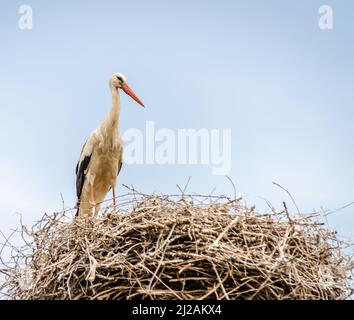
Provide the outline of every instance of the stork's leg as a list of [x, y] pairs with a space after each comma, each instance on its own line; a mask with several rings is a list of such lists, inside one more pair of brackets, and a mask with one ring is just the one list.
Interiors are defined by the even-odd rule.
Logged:
[[113, 201], [113, 203], [115, 212], [116, 210], [116, 197], [115, 188], [116, 187], [112, 186]]
[[95, 217], [96, 203], [95, 204], [94, 190], [93, 183], [90, 183], [90, 202], [92, 213], [92, 217]]

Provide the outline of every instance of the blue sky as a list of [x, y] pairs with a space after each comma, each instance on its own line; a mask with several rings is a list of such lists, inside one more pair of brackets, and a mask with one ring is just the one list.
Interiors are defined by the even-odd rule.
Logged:
[[[75, 167], [83, 141], [100, 122], [110, 107], [109, 76], [115, 72], [123, 72], [128, 78], [129, 83], [146, 105], [144, 110], [126, 96], [122, 96], [121, 132], [134, 127], [144, 131], [146, 120], [154, 120], [156, 127], [176, 130], [180, 128], [232, 128], [232, 168], [230, 176], [249, 204], [256, 203], [260, 211], [267, 210], [263, 197], [280, 209], [283, 199], [294, 210], [286, 193], [272, 184], [274, 180], [290, 191], [302, 211], [337, 208], [354, 200], [354, 92], [353, 88], [354, 78], [354, 5], [352, 1], [283, 0], [211, 1], [25, 1], [0, 1], [0, 120], [0, 179], [0, 229], [6, 231], [17, 225], [18, 217], [15, 213], [20, 212], [28, 224], [44, 213], [61, 209], [61, 193], [68, 208], [75, 204]], [[209, 165], [131, 165], [123, 167], [118, 183], [131, 184], [143, 192], [177, 192], [176, 184], [184, 185], [190, 175], [189, 192], [202, 193], [234, 193], [226, 177], [212, 175]], [[349, 236], [354, 234], [354, 206], [332, 215], [329, 226], [339, 229], [342, 235]], [[334, 29], [329, 31], [320, 30], [318, 8], [324, 4], [332, 5], [334, 15]], [[33, 7], [33, 30], [19, 30], [18, 25], [18, 9], [23, 3]], [[125, 192], [121, 186], [117, 192]]]

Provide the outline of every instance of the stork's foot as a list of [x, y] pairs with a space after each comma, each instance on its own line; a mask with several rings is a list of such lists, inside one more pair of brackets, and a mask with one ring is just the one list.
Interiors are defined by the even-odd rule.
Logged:
[[96, 209], [96, 203], [91, 201], [90, 203], [92, 215], [92, 217], [95, 217]]

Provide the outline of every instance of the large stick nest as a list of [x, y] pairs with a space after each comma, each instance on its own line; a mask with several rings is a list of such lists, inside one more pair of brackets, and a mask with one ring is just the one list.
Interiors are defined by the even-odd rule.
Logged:
[[338, 239], [335, 231], [327, 229], [316, 214], [290, 217], [286, 208], [280, 213], [259, 214], [241, 204], [240, 199], [230, 199], [225, 197], [183, 196], [150, 196], [135, 193], [120, 197], [118, 213], [111, 206], [104, 209], [99, 220], [87, 222], [73, 219], [70, 211], [45, 216], [30, 230], [22, 229], [30, 238], [23, 247], [14, 248], [10, 263], [2, 262], [2, 272], [7, 276], [2, 289], [11, 299], [313, 299], [346, 299], [353, 293], [353, 261], [348, 254], [347, 244]]

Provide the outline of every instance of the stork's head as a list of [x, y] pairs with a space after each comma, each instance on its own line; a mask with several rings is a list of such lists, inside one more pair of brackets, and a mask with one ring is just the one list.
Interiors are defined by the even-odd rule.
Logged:
[[110, 87], [112, 91], [115, 90], [121, 89], [139, 104], [144, 107], [144, 105], [142, 102], [128, 85], [126, 77], [122, 74], [120, 73], [116, 73], [112, 75], [109, 82]]

